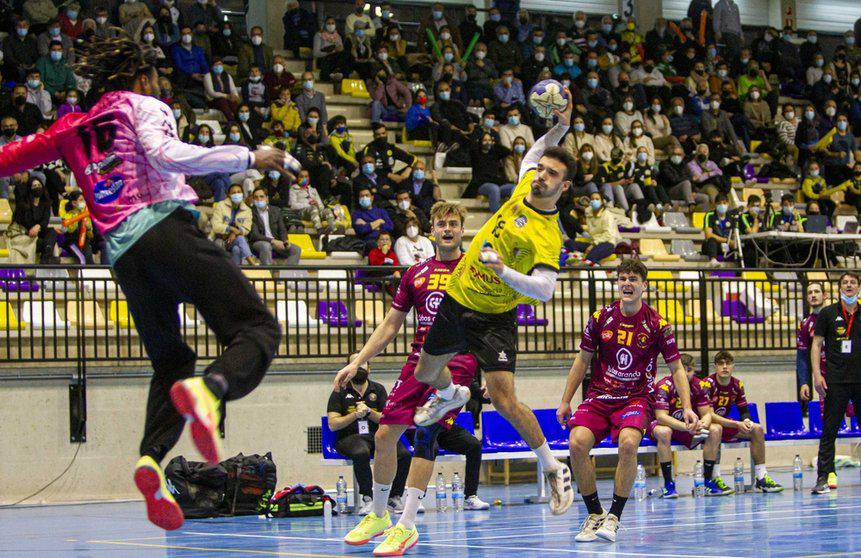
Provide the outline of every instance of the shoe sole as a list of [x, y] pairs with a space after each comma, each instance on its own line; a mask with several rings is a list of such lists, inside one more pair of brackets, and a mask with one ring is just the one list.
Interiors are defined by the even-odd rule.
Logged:
[[[571, 474], [570, 469], [567, 465], [563, 465], [563, 470], [562, 474], [563, 484], [562, 492], [560, 495], [560, 507], [555, 510], [552, 506], [553, 499], [551, 494], [551, 513], [554, 515], [561, 515], [567, 512], [573, 503], [574, 498], [571, 480]], [[553, 491], [552, 484], [551, 485], [551, 492]]]
[[599, 531], [596, 532], [596, 537], [600, 538], [609, 542], [616, 542], [616, 535], [599, 530]]
[[344, 542], [347, 544], [353, 546], [361, 546], [367, 544], [376, 538], [384, 534], [390, 527], [386, 527], [386, 528], [379, 532], [371, 536], [367, 539], [360, 541], [348, 541], [345, 537]]
[[170, 391], [171, 400], [179, 413], [183, 416], [190, 427], [190, 432], [194, 443], [201, 455], [209, 464], [216, 465], [220, 462], [220, 444], [217, 437], [217, 425], [207, 426], [204, 422], [204, 418], [197, 414], [195, 395], [181, 381], [174, 384]]
[[159, 472], [148, 466], [142, 466], [135, 469], [134, 479], [136, 486], [145, 499], [149, 521], [155, 525], [165, 530], [170, 531], [180, 528], [184, 522], [184, 515], [181, 509], [174, 499], [169, 494], [166, 499], [162, 492], [162, 481]]
[[460, 396], [460, 390], [458, 390], [454, 398], [438, 409], [434, 415], [420, 420], [414, 417], [414, 422], [416, 426], [423, 427], [429, 426], [434, 424], [443, 418], [451, 410], [465, 405], [469, 400], [468, 394], [462, 402], [459, 398]]
[[772, 489], [757, 487], [757, 490], [763, 493], [778, 493], [783, 492], [786, 488]]
[[373, 554], [374, 556], [381, 557], [402, 556], [417, 545], [419, 538], [417, 534], [413, 541], [402, 550], [398, 551], [394, 551], [389, 553], [377, 553], [376, 550]]
[[576, 536], [575, 537], [575, 542], [593, 542], [597, 540], [597, 535], [593, 534], [592, 533], [591, 538], [581, 538], [580, 535]]
[[667, 495], [663, 495], [662, 494], [661, 499], [678, 499], [679, 495], [676, 493], [677, 494]]
[[821, 491], [813, 490], [812, 489], [811, 494], [818, 495], [830, 493], [830, 489], [826, 489]]

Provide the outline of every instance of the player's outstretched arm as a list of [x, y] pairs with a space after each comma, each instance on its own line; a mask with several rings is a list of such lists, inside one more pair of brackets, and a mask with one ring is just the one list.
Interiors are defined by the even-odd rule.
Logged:
[[699, 423], [699, 416], [693, 410], [691, 404], [689, 383], [686, 372], [682, 364], [680, 358], [668, 364], [671, 370], [676, 390], [682, 402], [684, 419], [685, 425], [688, 430], [693, 431]]
[[11, 176], [17, 173], [33, 169], [39, 166], [61, 158], [61, 154], [57, 148], [60, 142], [59, 135], [55, 134], [53, 126], [44, 132], [28, 136], [18, 141], [7, 144], [0, 149], [0, 176]]
[[553, 111], [557, 117], [557, 124], [536, 141], [526, 154], [522, 161], [518, 180], [521, 181], [527, 172], [537, 167], [539, 161], [548, 147], [559, 145], [569, 127], [573, 110], [573, 97], [569, 89], [565, 87], [565, 92], [571, 100], [565, 112]]
[[570, 369], [560, 405], [557, 411], [557, 419], [560, 424], [564, 426], [571, 415], [571, 401], [574, 395], [581, 385], [594, 353], [581, 349]]
[[367, 362], [378, 355], [390, 344], [402, 327], [406, 318], [407, 313], [394, 308], [390, 308], [384, 320], [373, 332], [371, 336], [359, 352], [357, 357], [338, 372], [334, 381], [334, 391], [339, 392], [355, 375], [359, 364]]
[[540, 267], [534, 269], [531, 274], [527, 275], [507, 267], [500, 254], [488, 246], [484, 246], [480, 255], [480, 261], [487, 267], [491, 268], [500, 278], [504, 283], [522, 295], [544, 302], [549, 301], [553, 295], [558, 274], [556, 270]]

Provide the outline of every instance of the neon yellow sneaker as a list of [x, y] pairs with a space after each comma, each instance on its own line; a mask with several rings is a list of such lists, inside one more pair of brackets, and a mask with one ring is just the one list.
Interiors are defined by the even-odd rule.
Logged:
[[401, 556], [406, 552], [414, 547], [418, 542], [419, 536], [416, 528], [408, 529], [400, 524], [396, 524], [393, 528], [389, 529], [385, 540], [374, 549], [373, 555], [378, 557]]
[[344, 542], [350, 545], [357, 546], [366, 544], [375, 538], [385, 533], [392, 525], [388, 510], [383, 517], [378, 517], [375, 513], [371, 512], [363, 518], [361, 522], [344, 537]]
[[148, 519], [155, 525], [166, 530], [176, 530], [184, 523], [184, 514], [168, 489], [163, 472], [158, 464], [150, 456], [142, 456], [136, 464], [134, 476], [135, 484], [144, 497], [146, 502]]
[[170, 395], [176, 409], [185, 419], [189, 424], [193, 441], [198, 450], [207, 462], [214, 465], [219, 463], [221, 450], [218, 429], [220, 418], [219, 401], [205, 384], [202, 377], [196, 377], [176, 382], [170, 390]]
[[827, 479], [827, 483], [829, 487], [829, 488], [833, 490], [838, 488], [838, 478], [836, 474], [837, 473], [832, 472], [828, 474]]

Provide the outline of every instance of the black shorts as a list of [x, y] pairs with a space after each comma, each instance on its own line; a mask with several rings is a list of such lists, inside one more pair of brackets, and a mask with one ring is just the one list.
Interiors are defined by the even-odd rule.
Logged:
[[517, 329], [515, 309], [499, 314], [489, 314], [472, 310], [462, 305], [446, 294], [441, 302], [436, 316], [423, 345], [423, 351], [431, 355], [438, 355], [461, 352], [470, 352], [476, 357], [480, 369], [486, 372], [493, 371], [515, 371], [517, 351]]

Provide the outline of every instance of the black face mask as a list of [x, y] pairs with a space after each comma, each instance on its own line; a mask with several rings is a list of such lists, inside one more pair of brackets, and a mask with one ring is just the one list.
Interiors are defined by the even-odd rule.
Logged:
[[306, 139], [306, 142], [310, 145], [314, 145], [318, 143], [319, 139], [317, 135], [315, 134], [311, 134], [313, 135], [309, 135]]
[[377, 137], [379, 138], [374, 138], [373, 142], [375, 146], [381, 147], [385, 146], [387, 143], [387, 138], [385, 137]]
[[468, 14], [467, 16], [467, 20], [471, 22], [475, 22], [477, 17], [477, 16], [472, 14]]
[[655, 66], [649, 65], [647, 65], [643, 67], [643, 68], [645, 72], [650, 73], [653, 71], [654, 67]]
[[627, 81], [619, 81], [619, 87], [622, 88], [626, 88], [629, 86], [629, 82]]
[[706, 155], [702, 154], [698, 154], [697, 157], [697, 159], [701, 162], [705, 162], [708, 158]]
[[7, 129], [3, 129], [3, 135], [8, 139], [10, 139], [16, 135], [17, 129], [13, 128], [5, 128]]
[[42, 195], [43, 189], [40, 187], [36, 188], [31, 188], [31, 193], [34, 198], [40, 197]]
[[748, 71], [748, 75], [751, 77], [755, 77], [757, 74], [757, 70], [753, 69], [752, 69]]
[[14, 104], [19, 107], [23, 106], [26, 102], [26, 97], [22, 96], [21, 96], [14, 98]]
[[356, 384], [363, 384], [367, 381], [369, 374], [368, 370], [365, 368], [357, 368], [357, 372], [352, 381]]

